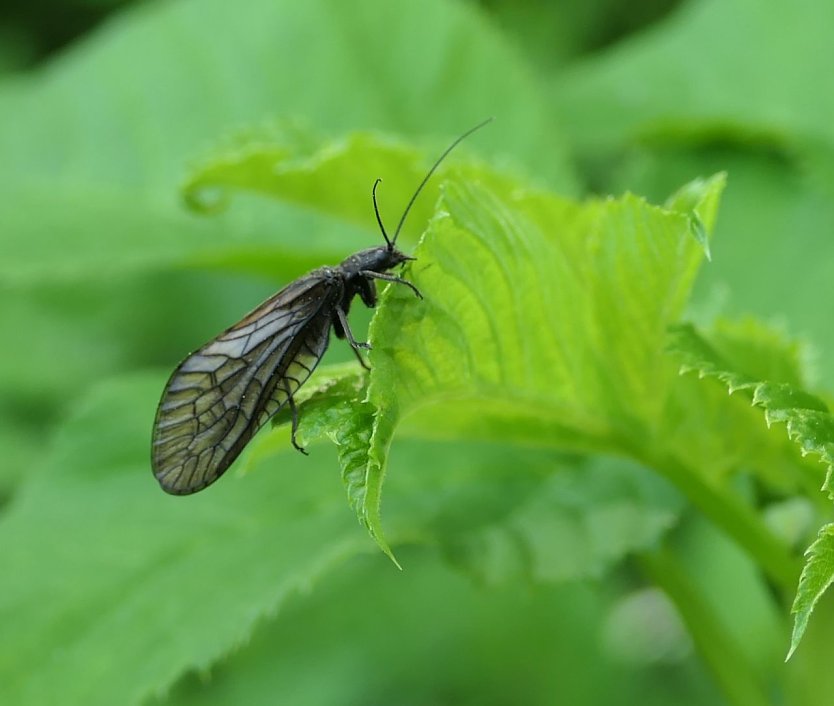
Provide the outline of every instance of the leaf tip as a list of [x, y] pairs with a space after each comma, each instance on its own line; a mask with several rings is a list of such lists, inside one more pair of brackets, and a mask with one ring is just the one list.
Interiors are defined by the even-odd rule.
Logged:
[[789, 661], [795, 653], [801, 641], [805, 631], [810, 613], [813, 608], [812, 607], [805, 611], [795, 611], [796, 615], [791, 637], [790, 645], [785, 658], [785, 664]]
[[403, 569], [402, 565], [400, 564], [387, 541], [383, 537], [379, 536], [375, 533], [372, 533], [372, 536], [377, 545], [387, 557], [391, 560], [398, 570], [402, 571]]
[[712, 262], [709, 239], [709, 235], [705, 226], [702, 220], [696, 211], [693, 211], [689, 219], [690, 231], [701, 247], [708, 262]]

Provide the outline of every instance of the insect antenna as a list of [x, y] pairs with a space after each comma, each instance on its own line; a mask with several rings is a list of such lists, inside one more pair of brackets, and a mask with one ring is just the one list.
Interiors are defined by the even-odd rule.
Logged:
[[[466, 131], [451, 143], [435, 162], [423, 179], [415, 191], [407, 205], [400, 219], [395, 232], [393, 238], [389, 239], [383, 228], [383, 235], [388, 245], [389, 250], [393, 249], [405, 220], [411, 208], [421, 191], [432, 175], [448, 154], [462, 141], [467, 137], [492, 121], [492, 116], [482, 122]], [[377, 210], [377, 216], [381, 228], [383, 227]], [[376, 201], [374, 197], [374, 204], [376, 209]], [[375, 182], [374, 189], [377, 187]]]
[[383, 224], [377, 203], [376, 192], [377, 186], [383, 180], [377, 177], [372, 188], [372, 196], [375, 215], [383, 236], [388, 246], [389, 250], [393, 249], [393, 243], [389, 238]]

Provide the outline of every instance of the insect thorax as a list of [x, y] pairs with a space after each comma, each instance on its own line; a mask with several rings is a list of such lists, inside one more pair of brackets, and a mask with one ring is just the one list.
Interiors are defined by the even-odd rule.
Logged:
[[400, 263], [405, 262], [408, 258], [405, 254], [395, 248], [390, 248], [386, 246], [378, 246], [357, 252], [345, 259], [339, 266], [347, 278], [356, 277], [361, 271], [371, 271], [381, 273], [391, 269]]

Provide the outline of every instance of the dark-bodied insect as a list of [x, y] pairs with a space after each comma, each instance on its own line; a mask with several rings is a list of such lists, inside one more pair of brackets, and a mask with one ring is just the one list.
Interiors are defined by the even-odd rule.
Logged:
[[489, 122], [491, 118], [463, 133], [443, 152], [420, 183], [405, 208], [392, 238], [387, 235], [377, 206], [376, 189], [381, 180], [377, 178], [372, 189], [373, 207], [386, 244], [354, 253], [337, 266], [316, 269], [289, 284], [242, 319], [182, 361], [167, 382], [155, 418], [152, 442], [152, 468], [164, 491], [181, 495], [194, 493], [210, 485], [226, 471], [252, 437], [276, 412], [288, 406], [292, 417], [292, 445], [306, 454], [296, 439], [298, 415], [293, 396], [311, 374], [328, 347], [331, 325], [338, 339], [346, 338], [363, 366], [367, 368], [359, 350], [371, 347], [355, 340], [346, 317], [356, 294], [366, 306], [373, 308], [377, 301], [376, 279], [408, 286], [418, 298], [423, 296], [413, 284], [389, 271], [413, 258], [396, 249], [396, 241], [410, 208], [435, 170], [458, 143]]

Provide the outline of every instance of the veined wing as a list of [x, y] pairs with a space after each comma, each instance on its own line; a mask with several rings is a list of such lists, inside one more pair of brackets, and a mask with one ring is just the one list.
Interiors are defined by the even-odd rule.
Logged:
[[343, 284], [329, 269], [322, 268], [290, 284], [209, 343], [187, 357], [174, 372], [165, 387], [157, 412], [153, 430], [152, 463], [155, 476], [165, 491], [174, 494], [187, 494], [199, 491], [215, 481], [230, 465], [261, 426], [281, 408], [310, 375], [327, 348], [333, 308], [342, 296]]

